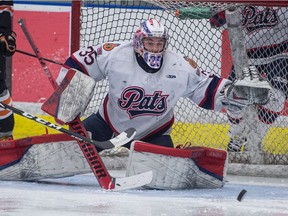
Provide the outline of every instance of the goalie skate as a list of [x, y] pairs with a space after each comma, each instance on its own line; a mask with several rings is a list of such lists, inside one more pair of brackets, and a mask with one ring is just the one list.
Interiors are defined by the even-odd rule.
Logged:
[[231, 138], [228, 144], [227, 149], [228, 152], [236, 152], [247, 151], [247, 138], [243, 138], [233, 137], [235, 138]]

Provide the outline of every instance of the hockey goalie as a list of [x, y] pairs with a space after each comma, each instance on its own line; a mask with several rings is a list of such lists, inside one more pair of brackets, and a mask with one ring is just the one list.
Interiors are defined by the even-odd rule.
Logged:
[[[148, 188], [165, 189], [219, 188], [224, 186], [227, 167], [227, 151], [205, 147], [173, 148], [151, 144], [151, 143], [139, 141], [134, 141], [131, 146], [128, 164], [122, 161], [121, 168], [127, 166], [126, 175], [128, 176], [144, 172], [149, 170], [153, 170], [153, 179], [151, 183], [147, 185]], [[0, 145], [1, 149], [0, 172], [0, 180], [39, 180], [47, 178], [55, 178], [71, 176], [78, 174], [89, 173], [90, 169], [75, 140], [68, 136], [60, 134], [58, 135], [47, 135], [16, 140], [1, 141]], [[89, 99], [89, 93], [81, 91], [82, 96], [86, 94], [88, 99], [85, 103], [82, 98], [80, 104], [75, 99], [71, 105], [71, 100], [66, 100], [62, 98], [69, 98], [71, 94], [64, 90], [68, 88], [74, 94], [78, 94], [74, 87], [74, 75], [78, 73], [71, 69], [66, 76], [66, 80], [55, 92], [50, 98], [58, 97], [53, 101], [59, 101], [57, 108], [53, 106], [54, 102], [48, 98], [49, 103], [44, 103], [43, 107], [62, 122], [66, 122], [75, 118], [75, 113], [80, 113], [84, 110]], [[219, 97], [224, 107], [234, 110], [241, 109], [253, 100], [248, 98], [247, 88], [251, 88], [251, 83], [263, 82], [256, 79], [254, 67], [245, 68], [246, 80], [238, 80], [234, 83], [228, 83], [223, 88]], [[263, 96], [257, 97], [253, 94], [254, 99], [265, 100]], [[262, 86], [265, 92], [267, 83]], [[84, 77], [80, 76], [75, 78], [79, 84], [79, 77]], [[94, 85], [92, 84], [90, 91], [92, 91]], [[239, 97], [234, 97], [236, 93]], [[62, 112], [57, 111], [61, 108]], [[66, 113], [61, 115], [58, 113]]]
[[[192, 142], [194, 147], [190, 148], [176, 149], [170, 135], [174, 121], [174, 114], [173, 109], [180, 97], [186, 97], [203, 109], [220, 111], [223, 107], [236, 112], [245, 108], [251, 104], [263, 104], [269, 101], [268, 95], [270, 87], [265, 80], [260, 79], [256, 69], [252, 66], [243, 68], [244, 78], [233, 82], [202, 70], [193, 61], [189, 61], [181, 55], [167, 49], [169, 36], [165, 27], [158, 20], [150, 19], [143, 22], [134, 34], [132, 42], [109, 42], [81, 49], [67, 59], [59, 74], [57, 81], [60, 85], [49, 99], [43, 104], [42, 109], [56, 118], [58, 122], [66, 124], [83, 113], [91, 97], [95, 82], [105, 79], [109, 79], [109, 91], [99, 109], [83, 120], [83, 124], [93, 140], [104, 141], [129, 128], [135, 128], [137, 132], [133, 143], [126, 143], [130, 153], [127, 169], [127, 177], [148, 170], [153, 170], [153, 179], [146, 187], [161, 189], [219, 188], [224, 186], [227, 164], [227, 154], [225, 150], [221, 150], [203, 147], [197, 147], [197, 143]], [[80, 153], [79, 147], [72, 150], [68, 143], [75, 141], [71, 140], [57, 148], [63, 149], [64, 157], [56, 150], [51, 150], [48, 157], [43, 157], [43, 153], [35, 154], [29, 162], [38, 166], [40, 159], [45, 158], [45, 162], [37, 172], [33, 172], [33, 176], [22, 175], [23, 171], [21, 163], [28, 164], [25, 156], [37, 147], [33, 145], [31, 148], [24, 149], [20, 152], [13, 151], [14, 156], [2, 161], [0, 175], [0, 179], [4, 179], [2, 174], [8, 167], [10, 175], [15, 171], [12, 166], [17, 166], [17, 174], [10, 180], [35, 180], [53, 176], [53, 169], [56, 169], [54, 177], [63, 177], [75, 174], [84, 172], [86, 167], [83, 155], [79, 154], [79, 162], [73, 162], [72, 155]], [[59, 163], [60, 158], [69, 158], [70, 154], [69, 164]], [[66, 169], [66, 165], [71, 166], [70, 161], [76, 169], [72, 171]], [[50, 165], [49, 172], [46, 172], [45, 163]], [[83, 167], [77, 167], [79, 163], [83, 163]], [[100, 152], [104, 150], [100, 148], [96, 149]], [[28, 166], [32, 171], [34, 166]], [[78, 85], [79, 81], [83, 85]]]
[[[203, 188], [221, 188], [225, 183], [225, 178], [227, 166], [227, 152], [223, 150], [204, 147], [178, 148], [173, 148], [151, 144], [148, 142], [136, 141], [131, 144], [129, 160], [127, 167], [127, 176], [151, 170], [153, 171], [153, 181], [146, 187], [161, 189], [180, 189]], [[19, 140], [1, 141], [0, 146], [1, 150], [0, 153], [1, 158], [0, 163], [0, 180], [38, 180], [48, 178], [56, 178], [91, 172], [90, 169], [75, 140], [69, 136], [58, 134], [27, 138]], [[46, 104], [52, 104], [54, 103], [43, 103], [44, 109], [48, 109], [53, 116], [58, 118], [62, 122], [66, 122], [74, 118], [75, 113], [80, 113], [86, 108], [86, 102], [82, 100], [79, 107], [76, 99], [71, 105], [71, 100], [62, 100], [66, 97], [66, 91], [58, 91], [61, 89], [74, 88], [73, 80], [74, 75], [78, 73], [71, 69], [66, 76], [70, 83], [63, 82], [51, 97], [60, 96], [61, 102], [57, 102], [58, 106], [52, 106], [53, 110]], [[247, 103], [251, 103], [246, 91], [241, 92], [250, 86], [252, 79], [255, 83], [256, 76], [249, 75], [246, 80], [239, 80], [234, 83], [228, 83], [223, 87], [219, 97], [224, 107], [235, 110], [244, 108]], [[245, 68], [245, 74], [253, 74], [254, 67]], [[74, 89], [72, 94], [78, 93]], [[59, 115], [59, 113], [65, 113], [65, 115]], [[239, 97], [234, 97], [236, 93]], [[263, 95], [259, 98], [263, 100]], [[62, 108], [62, 112], [57, 111]], [[80, 83], [77, 77], [77, 83]], [[82, 95], [86, 93], [81, 91]], [[256, 98], [254, 93], [253, 97]]]

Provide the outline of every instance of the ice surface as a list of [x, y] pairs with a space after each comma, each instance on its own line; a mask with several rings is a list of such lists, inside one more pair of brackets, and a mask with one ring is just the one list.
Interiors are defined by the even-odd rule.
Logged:
[[[174, 191], [149, 190], [137, 189], [119, 192], [112, 192], [101, 190], [93, 174], [87, 174], [67, 178], [57, 179], [49, 179], [38, 182], [18, 182], [4, 181], [0, 182], [0, 216], [46, 216], [50, 215], [63, 216], [88, 216], [92, 215], [109, 216], [119, 215], [132, 216], [160, 216], [209, 215], [214, 216], [231, 215], [235, 216], [239, 215], [244, 216], [251, 215], [264, 216], [268, 215], [279, 216], [288, 216], [288, 179], [259, 178], [232, 176], [227, 176], [227, 182], [223, 188], [219, 189], [206, 189]], [[248, 191], [246, 196], [242, 202], [237, 201], [237, 197], [242, 188]], [[112, 176], [124, 176], [123, 171], [114, 171]]]

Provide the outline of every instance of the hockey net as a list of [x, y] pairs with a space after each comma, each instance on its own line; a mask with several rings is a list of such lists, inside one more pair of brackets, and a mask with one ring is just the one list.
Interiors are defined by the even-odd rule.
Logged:
[[[210, 17], [220, 11], [231, 8], [257, 5], [258, 6], [270, 6], [274, 10], [286, 11], [287, 2], [279, 1], [232, 1], [209, 1], [177, 0], [173, 1], [165, 0], [132, 1], [124, 0], [100, 0], [80, 2], [74, 2], [72, 13], [74, 13], [72, 21], [72, 51], [82, 47], [89, 46], [108, 41], [130, 41], [135, 30], [141, 21], [152, 17], [158, 19], [167, 27], [170, 38], [169, 48], [177, 52], [194, 59], [202, 70], [215, 73], [227, 78], [231, 69], [232, 63], [230, 44], [227, 29], [223, 28], [212, 28], [209, 21]], [[248, 175], [287, 176], [288, 158], [288, 103], [277, 120], [269, 126], [267, 134], [261, 142], [261, 152], [244, 151], [237, 153], [229, 153], [229, 173]], [[175, 144], [190, 144], [194, 146], [206, 146], [214, 148], [226, 149], [229, 141], [228, 132], [229, 128], [228, 119], [225, 112], [218, 113], [201, 109], [187, 99], [181, 98], [175, 108], [175, 124], [173, 128], [172, 137]], [[103, 100], [108, 90], [108, 82], [105, 80], [98, 83], [95, 89], [95, 95], [85, 112], [87, 116], [96, 111]], [[193, 15], [184, 12], [193, 7]], [[249, 138], [248, 145], [258, 141]], [[282, 26], [288, 31], [287, 21]], [[260, 157], [260, 161], [253, 160], [255, 156]], [[281, 37], [286, 37], [287, 42], [288, 32]], [[286, 68], [282, 74], [288, 73]], [[262, 20], [266, 17], [257, 17]], [[250, 130], [259, 126], [255, 125]], [[286, 64], [283, 68], [288, 67]]]

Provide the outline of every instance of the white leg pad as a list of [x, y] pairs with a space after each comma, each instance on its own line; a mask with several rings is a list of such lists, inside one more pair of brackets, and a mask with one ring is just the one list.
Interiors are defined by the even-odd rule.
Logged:
[[138, 141], [134, 141], [131, 146], [126, 176], [129, 176], [151, 170], [153, 171], [153, 179], [150, 184], [146, 185], [148, 188], [173, 190], [203, 188], [219, 188], [224, 186], [225, 181], [227, 157], [227, 152], [223, 150], [214, 149], [202, 147], [198, 147], [190, 149], [176, 149], [158, 146]]

